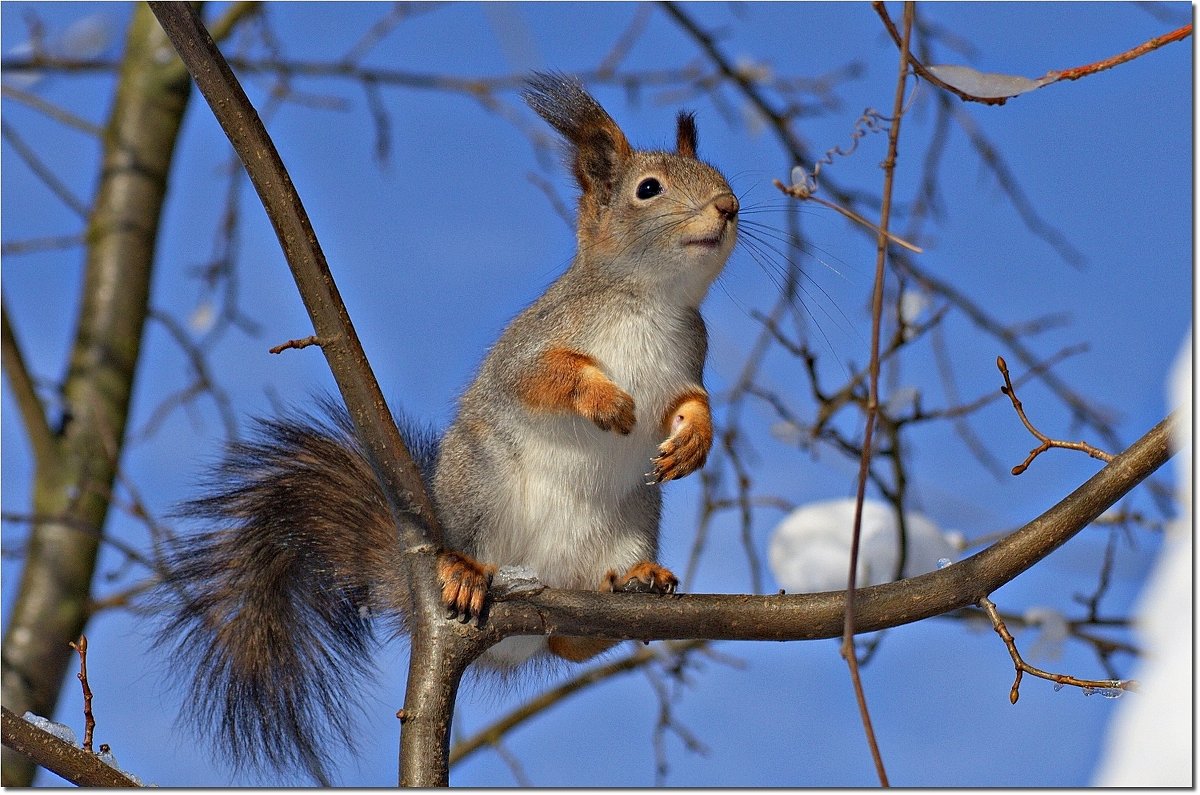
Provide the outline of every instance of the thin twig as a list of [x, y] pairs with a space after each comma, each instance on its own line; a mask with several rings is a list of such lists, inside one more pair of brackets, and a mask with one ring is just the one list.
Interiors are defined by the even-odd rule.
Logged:
[[314, 345], [323, 346], [328, 342], [316, 335], [309, 335], [311, 336], [299, 339], [293, 339], [270, 348], [269, 352], [273, 354], [279, 354], [288, 349], [302, 349]]
[[35, 378], [29, 369], [11, 321], [6, 300], [0, 295], [0, 346], [2, 353], [3, 371], [8, 377], [22, 422], [30, 441], [34, 459], [39, 467], [51, 467], [58, 455], [58, 444], [55, 432], [51, 429], [41, 397], [37, 393]]
[[85, 722], [85, 728], [82, 748], [89, 753], [94, 752], [92, 747], [95, 722], [94, 715], [92, 709], [92, 702], [93, 694], [90, 688], [87, 675], [87, 636], [82, 634], [78, 641], [68, 644], [78, 653], [80, 660], [80, 670], [76, 675], [81, 683], [83, 699], [83, 707]]
[[1068, 442], [1052, 439], [1039, 431], [1026, 416], [1021, 402], [1016, 395], [1005, 360], [1002, 356], [997, 356], [997, 365], [1004, 378], [1005, 384], [1000, 391], [1009, 397], [1020, 419], [1028, 431], [1042, 443], [1031, 451], [1023, 463], [1013, 467], [1011, 471], [1014, 476], [1022, 474], [1037, 456], [1052, 448], [1070, 449], [1085, 452], [1090, 456], [1108, 463], [1113, 459], [1112, 455], [1097, 448], [1087, 442]]
[[872, 453], [872, 441], [878, 409], [880, 359], [885, 271], [895, 166], [903, 111], [908, 70], [907, 63], [915, 3], [906, 2], [904, 8], [904, 28], [901, 41], [900, 61], [889, 130], [887, 154], [883, 163], [884, 175], [872, 302], [872, 330], [868, 393], [862, 454], [859, 468], [847, 590], [848, 594], [841, 654], [848, 664], [863, 725], [881, 786], [888, 786], [887, 774], [873, 729], [859, 671], [854, 642], [856, 573], [862, 526], [862, 512]]
[[1052, 82], [1068, 80], [1076, 80], [1114, 67], [1139, 57], [1170, 43], [1184, 39], [1191, 35], [1193, 30], [1193, 24], [1188, 24], [1161, 36], [1154, 38], [1115, 56], [1094, 63], [1047, 74], [1055, 76]]
[[1024, 673], [1054, 682], [1058, 685], [1069, 685], [1081, 688], [1089, 695], [1094, 692], [1111, 693], [1118, 691], [1134, 691], [1138, 688], [1136, 680], [1094, 680], [1080, 679], [1073, 676], [1048, 672], [1037, 668], [1024, 661], [1016, 646], [1014, 638], [1007, 628], [994, 603], [986, 596], [980, 599], [978, 603], [991, 620], [993, 627], [1005, 644], [1013, 661], [1016, 673], [1009, 695], [1011, 704], [1016, 704], [1019, 698], [1019, 687]]

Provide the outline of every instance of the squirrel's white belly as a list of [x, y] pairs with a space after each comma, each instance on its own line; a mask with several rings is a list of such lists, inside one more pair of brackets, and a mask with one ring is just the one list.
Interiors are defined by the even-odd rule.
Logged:
[[609, 568], [621, 572], [654, 554], [653, 542], [645, 527], [633, 527], [621, 510], [645, 483], [658, 442], [658, 432], [648, 433], [639, 426], [628, 436], [602, 431], [580, 417], [547, 417], [524, 436], [518, 460], [506, 475], [499, 521], [511, 524], [510, 532], [490, 534], [509, 543], [506, 548], [480, 550], [481, 557], [497, 564], [517, 564], [531, 567], [546, 585], [558, 588], [596, 590]]

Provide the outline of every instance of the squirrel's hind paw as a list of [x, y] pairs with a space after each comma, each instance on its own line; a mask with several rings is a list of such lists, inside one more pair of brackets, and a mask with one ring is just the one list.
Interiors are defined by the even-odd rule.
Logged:
[[678, 586], [679, 580], [673, 573], [661, 565], [648, 561], [643, 561], [630, 568], [624, 576], [619, 576], [612, 569], [607, 573], [600, 589], [617, 592], [673, 594]]
[[457, 618], [464, 623], [474, 619], [477, 624], [483, 611], [489, 586], [496, 567], [489, 564], [483, 564], [466, 555], [452, 551], [445, 551], [439, 554], [437, 564], [439, 580], [442, 587], [442, 599], [447, 609], [447, 618]]

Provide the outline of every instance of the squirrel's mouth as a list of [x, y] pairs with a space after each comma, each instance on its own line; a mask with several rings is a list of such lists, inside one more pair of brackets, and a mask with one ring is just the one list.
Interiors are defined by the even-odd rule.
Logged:
[[724, 241], [726, 236], [728, 227], [723, 227], [722, 229], [714, 233], [690, 239], [685, 239], [682, 242], [685, 247], [696, 247], [704, 249], [714, 249], [719, 248]]

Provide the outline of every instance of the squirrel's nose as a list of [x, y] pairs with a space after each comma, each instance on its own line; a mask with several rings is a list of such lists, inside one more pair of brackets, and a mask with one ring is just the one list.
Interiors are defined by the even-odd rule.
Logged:
[[731, 220], [736, 216], [739, 210], [739, 203], [737, 198], [731, 193], [719, 195], [714, 201], [714, 205], [717, 210], [725, 220]]

